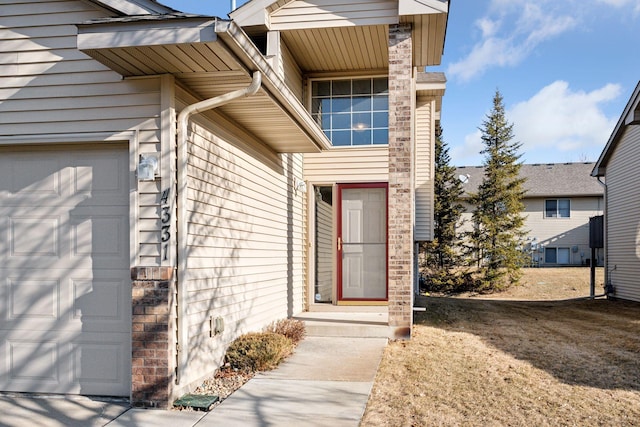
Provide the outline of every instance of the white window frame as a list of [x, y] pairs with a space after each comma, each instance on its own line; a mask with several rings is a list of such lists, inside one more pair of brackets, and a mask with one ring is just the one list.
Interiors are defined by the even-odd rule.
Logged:
[[[560, 198], [556, 199], [545, 199], [544, 204], [544, 218], [562, 219], [571, 218], [571, 199], [565, 198]], [[555, 201], [556, 204], [555, 215], [548, 215], [547, 202]], [[565, 200], [568, 204], [568, 216], [561, 216], [560, 202], [564, 202]]]
[[[545, 247], [545, 249], [544, 260], [545, 264], [566, 265], [570, 265], [571, 263], [571, 248], [565, 247]], [[558, 261], [559, 255], [559, 251], [562, 250], [566, 250], [568, 254], [568, 258], [566, 263], [559, 263]], [[547, 253], [552, 250], [555, 251], [555, 261], [552, 262], [547, 260]]]
[[[350, 111], [350, 116], [351, 124], [349, 129], [345, 128], [333, 128], [333, 122], [327, 130], [323, 125], [321, 116], [314, 112], [314, 100], [323, 97], [315, 97], [313, 93], [315, 82], [323, 82], [348, 81], [363, 80], [386, 79], [388, 84], [388, 75], [346, 75], [342, 76], [312, 77], [308, 81], [308, 94], [307, 99], [309, 112], [332, 142], [333, 147], [338, 148], [355, 148], [388, 146], [388, 137], [389, 125], [388, 121], [389, 113], [389, 106], [387, 102], [386, 110], [376, 109], [373, 107], [365, 113], [372, 113], [372, 118], [371, 127], [367, 127], [362, 131], [371, 131], [371, 142], [366, 144], [354, 144], [354, 132], [359, 131], [353, 126], [354, 114], [358, 114], [358, 112]], [[340, 132], [344, 132], [348, 130], [351, 132], [349, 144], [334, 145], [333, 133], [336, 130]], [[373, 113], [386, 113], [386, 126], [374, 126]], [[385, 143], [374, 143], [375, 139], [373, 133], [376, 131], [382, 131], [386, 132]], [[353, 85], [349, 95], [339, 95], [334, 98], [344, 97], [352, 99], [359, 94], [353, 94]], [[334, 99], [333, 94], [330, 94], [328, 99]], [[388, 99], [388, 85], [386, 94]]]

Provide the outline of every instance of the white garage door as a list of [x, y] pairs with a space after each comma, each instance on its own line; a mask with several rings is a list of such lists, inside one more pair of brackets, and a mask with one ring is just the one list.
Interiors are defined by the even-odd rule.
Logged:
[[70, 147], [57, 150], [33, 147], [26, 151], [0, 150], [0, 390], [33, 392], [74, 393], [93, 395], [130, 395], [130, 322], [131, 302], [129, 262], [129, 180], [128, 153], [126, 147], [81, 150]]

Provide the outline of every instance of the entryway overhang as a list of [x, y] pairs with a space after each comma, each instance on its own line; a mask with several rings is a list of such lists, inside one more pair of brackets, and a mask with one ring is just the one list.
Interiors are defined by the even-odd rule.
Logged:
[[78, 25], [78, 49], [113, 70], [125, 77], [133, 77], [172, 74], [180, 84], [202, 99], [212, 98], [248, 86], [251, 82], [253, 72], [258, 71], [262, 72], [262, 84], [255, 96], [241, 99], [219, 108], [219, 112], [242, 127], [279, 153], [294, 153], [317, 152], [330, 148], [331, 143], [300, 102], [246, 35], [235, 23], [220, 18], [176, 13], [177, 14], [135, 16], [94, 20]]

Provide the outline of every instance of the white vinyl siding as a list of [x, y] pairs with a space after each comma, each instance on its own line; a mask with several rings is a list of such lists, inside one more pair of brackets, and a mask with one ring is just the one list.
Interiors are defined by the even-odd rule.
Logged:
[[[599, 196], [583, 197], [571, 198], [572, 218], [564, 218], [560, 221], [551, 221], [545, 217], [545, 198], [528, 198], [524, 199], [525, 208], [523, 214], [525, 221], [523, 228], [527, 231], [526, 239], [537, 240], [539, 249], [531, 254], [532, 261], [543, 265], [545, 260], [544, 247], [559, 247], [570, 248], [569, 259], [569, 265], [586, 265], [586, 260], [591, 258], [591, 251], [589, 247], [589, 218], [603, 214], [604, 204], [603, 197]], [[471, 231], [473, 223], [471, 217], [472, 207], [465, 202], [465, 212], [462, 216], [463, 225], [458, 227], [458, 231]], [[602, 251], [597, 251], [598, 262], [602, 262]], [[576, 246], [578, 251], [573, 251]]]
[[303, 102], [303, 78], [302, 73], [291, 52], [285, 43], [281, 43], [281, 57], [284, 80], [291, 91], [297, 97], [300, 102]]
[[360, 25], [378, 25], [393, 24], [398, 22], [398, 4], [396, 0], [379, 0], [351, 2], [346, 2], [338, 0], [300, 0], [291, 2], [270, 15], [270, 22], [273, 29], [282, 30], [289, 29], [334, 27]]
[[638, 147], [640, 143], [640, 126], [634, 125], [626, 128], [606, 167], [607, 201], [607, 212], [605, 217], [607, 242], [608, 273], [610, 281], [616, 289], [615, 297], [640, 301], [640, 286], [638, 280], [640, 276], [640, 201], [639, 193], [640, 179], [637, 172], [640, 164], [640, 151]]
[[417, 100], [416, 111], [416, 125], [415, 176], [415, 225], [414, 240], [419, 241], [428, 241], [433, 238], [434, 174], [433, 166], [434, 158], [434, 142], [435, 122], [433, 116], [433, 112], [435, 108], [435, 100], [431, 98]]
[[[550, 247], [559, 247], [570, 248], [569, 259], [569, 265], [584, 265], [587, 259], [591, 259], [591, 252], [589, 246], [589, 218], [603, 214], [603, 197], [578, 197], [569, 199], [559, 199], [570, 201], [571, 209], [571, 218], [550, 218], [546, 216], [546, 202], [551, 199], [539, 198], [528, 198], [524, 200], [525, 207], [524, 216], [526, 217], [524, 229], [528, 231], [527, 238], [536, 238], [541, 248]], [[540, 252], [536, 255], [541, 263], [545, 260], [544, 254]]]
[[[139, 152], [157, 152], [160, 148], [160, 84], [158, 78], [123, 80], [121, 76], [76, 49], [76, 23], [107, 16], [104, 12], [84, 1], [50, 1], [27, 0], [0, 4], [0, 104], [0, 138], [13, 143], [7, 136], [18, 135], [23, 139], [37, 140], [43, 136], [99, 133], [104, 134], [116, 134], [127, 131], [135, 132]], [[139, 244], [139, 264], [148, 266], [161, 265], [157, 206], [160, 183], [139, 183]]]
[[333, 212], [332, 206], [318, 197], [316, 200], [316, 256], [315, 291], [314, 300], [318, 302], [327, 302], [332, 300], [333, 268]]
[[326, 183], [381, 182], [388, 182], [388, 146], [382, 147], [352, 148], [333, 149], [321, 153], [304, 155], [304, 166], [305, 180], [315, 183]]
[[[187, 221], [188, 235], [186, 297], [190, 363], [186, 374], [188, 383], [195, 381], [212, 371], [222, 360], [226, 346], [240, 334], [261, 329], [274, 320], [285, 318], [303, 310], [303, 194], [293, 191], [293, 179], [302, 177], [302, 156], [295, 154], [276, 155], [268, 151], [262, 155], [253, 147], [240, 141], [232, 143], [215, 136], [196, 123], [205, 123], [201, 116], [191, 124], [188, 165], [188, 217], [181, 220]], [[210, 338], [209, 320], [212, 316], [224, 318], [225, 331], [220, 337]], [[207, 123], [209, 130], [218, 127], [215, 123]]]

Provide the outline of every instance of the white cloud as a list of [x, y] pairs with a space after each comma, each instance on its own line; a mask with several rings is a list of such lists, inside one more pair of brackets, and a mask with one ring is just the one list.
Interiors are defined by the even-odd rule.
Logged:
[[556, 81], [542, 89], [529, 100], [514, 105], [507, 113], [508, 120], [514, 124], [515, 140], [522, 142], [522, 152], [527, 153], [548, 150], [556, 150], [560, 152], [591, 152], [597, 147], [602, 147], [607, 140], [617, 120], [606, 116], [602, 110], [601, 104], [616, 99], [621, 93], [621, 85], [609, 84], [590, 92], [571, 90], [568, 83], [564, 81]]
[[482, 162], [482, 156], [480, 152], [484, 147], [481, 137], [481, 131], [478, 129], [473, 133], [466, 135], [464, 139], [464, 143], [461, 145], [453, 146], [451, 149], [451, 157], [454, 161], [455, 165], [460, 166], [480, 165]]
[[475, 25], [480, 31], [480, 38], [466, 57], [450, 65], [447, 72], [452, 77], [467, 81], [493, 67], [515, 66], [521, 62], [542, 43], [555, 37], [577, 26], [578, 20], [567, 11], [551, 6], [558, 2], [540, 0], [536, 2], [529, 0], [494, 0], [489, 9], [488, 15], [476, 20]]
[[631, 7], [635, 15], [640, 14], [640, 0], [598, 0], [598, 2], [606, 4], [611, 6], [620, 8], [623, 7]]

